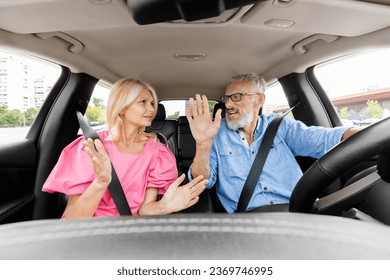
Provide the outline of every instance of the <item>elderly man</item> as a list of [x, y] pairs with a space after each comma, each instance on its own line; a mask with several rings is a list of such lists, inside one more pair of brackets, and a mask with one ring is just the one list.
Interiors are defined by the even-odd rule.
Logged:
[[[241, 74], [233, 77], [227, 87], [225, 95], [220, 100], [226, 104], [226, 117], [221, 119], [221, 110], [218, 110], [214, 120], [211, 119], [208, 108], [208, 101], [206, 96], [196, 95], [195, 100], [190, 98], [186, 114], [191, 130], [196, 142], [196, 154], [188, 174], [190, 179], [200, 175], [210, 179], [206, 188], [216, 187], [217, 194], [223, 206], [228, 213], [236, 212], [240, 195], [267, 128], [272, 120], [276, 118], [276, 114], [268, 116], [258, 114], [260, 108], [264, 105], [265, 97], [264, 93], [266, 86], [264, 79], [253, 73], [251, 74]], [[304, 123], [284, 117], [280, 125], [254, 192], [248, 204], [246, 212], [265, 205], [288, 203], [292, 190], [302, 175], [302, 172], [294, 156], [307, 156], [315, 158], [319, 158], [342, 140], [355, 133], [358, 129], [346, 127], [328, 128], [311, 126], [307, 127]]]

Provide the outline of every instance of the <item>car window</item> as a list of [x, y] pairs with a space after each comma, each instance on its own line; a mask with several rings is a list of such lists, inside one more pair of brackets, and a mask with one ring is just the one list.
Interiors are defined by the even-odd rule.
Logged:
[[[265, 92], [266, 98], [265, 103], [263, 107], [263, 114], [268, 115], [275, 113], [279, 114], [289, 109], [287, 99], [281, 86], [279, 82], [276, 82], [268, 86]], [[180, 116], [185, 116], [185, 108], [188, 104], [188, 100], [164, 100], [159, 102], [164, 105], [166, 112], [167, 118], [171, 118], [176, 119]], [[219, 101], [213, 100], [209, 100], [209, 111], [212, 116], [214, 107]], [[293, 118], [292, 112], [286, 116]]]
[[57, 65], [17, 53], [10, 52], [5, 50], [0, 50], [0, 140], [0, 144], [7, 143], [11, 143], [17, 140], [24, 139], [40, 108], [54, 84], [59, 77], [62, 69]]
[[[285, 94], [281, 85], [279, 82], [274, 82], [268, 86], [265, 92], [266, 99], [263, 108], [263, 112], [261, 112], [265, 115], [269, 115], [275, 113], [279, 114], [284, 112], [290, 108]], [[292, 112], [290, 112], [286, 117], [294, 118]]]
[[[181, 116], [185, 116], [185, 107], [188, 106], [188, 100], [163, 100], [159, 102], [164, 105], [166, 112], [166, 114], [167, 118], [176, 119], [177, 119]], [[214, 100], [210, 100], [208, 101], [209, 105], [209, 112], [212, 117], [213, 113], [214, 106], [219, 102]]]
[[99, 129], [105, 127], [107, 120], [106, 112], [108, 97], [112, 86], [107, 84], [100, 80], [96, 85], [93, 92], [85, 114], [90, 125], [96, 129]]
[[351, 125], [366, 126], [389, 116], [390, 116], [390, 81], [388, 73], [388, 65], [390, 65], [390, 49], [382, 49], [368, 52], [364, 52], [346, 57], [317, 66], [314, 71], [316, 76], [323, 88], [330, 98], [338, 114], [344, 125]]

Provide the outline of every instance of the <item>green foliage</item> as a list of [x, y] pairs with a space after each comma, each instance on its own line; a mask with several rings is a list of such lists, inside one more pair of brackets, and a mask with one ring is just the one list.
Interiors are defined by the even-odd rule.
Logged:
[[13, 109], [15, 110], [8, 110], [4, 113], [0, 115], [0, 126], [3, 127], [14, 127], [23, 126], [24, 122], [24, 116], [22, 112], [18, 109]]
[[175, 113], [167, 117], [170, 118], [178, 119], [179, 117], [180, 112], [178, 111], [175, 112]]
[[88, 106], [88, 107], [85, 114], [90, 124], [100, 124], [105, 122], [105, 110], [101, 107], [97, 107]]
[[25, 124], [27, 126], [31, 126], [38, 112], [38, 109], [37, 109], [33, 107], [28, 109], [24, 112]]
[[339, 113], [339, 117], [342, 119], [348, 119], [350, 115], [349, 116], [348, 109], [347, 107], [344, 107], [340, 109]]
[[213, 117], [213, 112], [215, 104], [219, 103], [216, 101], [208, 101], [209, 109], [210, 116]]
[[90, 124], [92, 125], [105, 123], [106, 119], [106, 108], [104, 104], [104, 100], [105, 99], [93, 97], [91, 102], [93, 106], [88, 106], [85, 114]]
[[14, 127], [27, 126], [31, 126], [39, 110], [37, 108], [33, 107], [28, 109], [24, 112], [18, 109], [11, 110], [10, 111], [6, 105], [0, 105], [0, 127]]
[[94, 97], [92, 100], [92, 104], [96, 107], [98, 107], [105, 108], [104, 103], [104, 99], [100, 98], [98, 98]]
[[4, 114], [8, 111], [8, 106], [6, 105], [0, 105], [0, 116]]
[[367, 108], [365, 112], [365, 114], [366, 114], [374, 118], [378, 118], [378, 119], [382, 118], [383, 113], [384, 109], [383, 108], [379, 103], [377, 100], [368, 100], [366, 104], [367, 104]]

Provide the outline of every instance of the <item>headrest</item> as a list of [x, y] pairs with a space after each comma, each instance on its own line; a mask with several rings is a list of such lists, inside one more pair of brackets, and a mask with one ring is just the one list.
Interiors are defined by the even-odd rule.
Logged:
[[189, 124], [188, 120], [186, 116], [179, 116], [178, 120], [178, 124], [181, 125], [187, 125]]
[[221, 114], [222, 118], [225, 117], [226, 108], [224, 103], [216, 103], [213, 109], [213, 114], [212, 116], [214, 120], [216, 113], [218, 109], [222, 109], [222, 113]]
[[166, 113], [165, 108], [163, 104], [159, 103], [158, 106], [157, 113], [155, 117], [155, 120], [165, 120], [166, 118]]
[[[221, 114], [222, 118], [225, 117], [226, 109], [225, 104], [223, 103], [216, 103], [213, 109], [213, 120], [215, 117], [215, 115], [218, 109], [222, 109], [222, 113]], [[263, 110], [262, 106], [259, 111], [259, 115], [263, 114], [262, 113], [262, 108]]]

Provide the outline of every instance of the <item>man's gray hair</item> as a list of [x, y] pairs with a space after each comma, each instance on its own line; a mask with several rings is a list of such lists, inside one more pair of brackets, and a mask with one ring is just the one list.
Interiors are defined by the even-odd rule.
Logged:
[[258, 73], [240, 73], [242, 74], [233, 75], [235, 76], [231, 77], [230, 82], [231, 83], [235, 81], [239, 81], [248, 80], [252, 82], [255, 87], [257, 93], [264, 93], [267, 87], [267, 85], [265, 79], [257, 74]]

